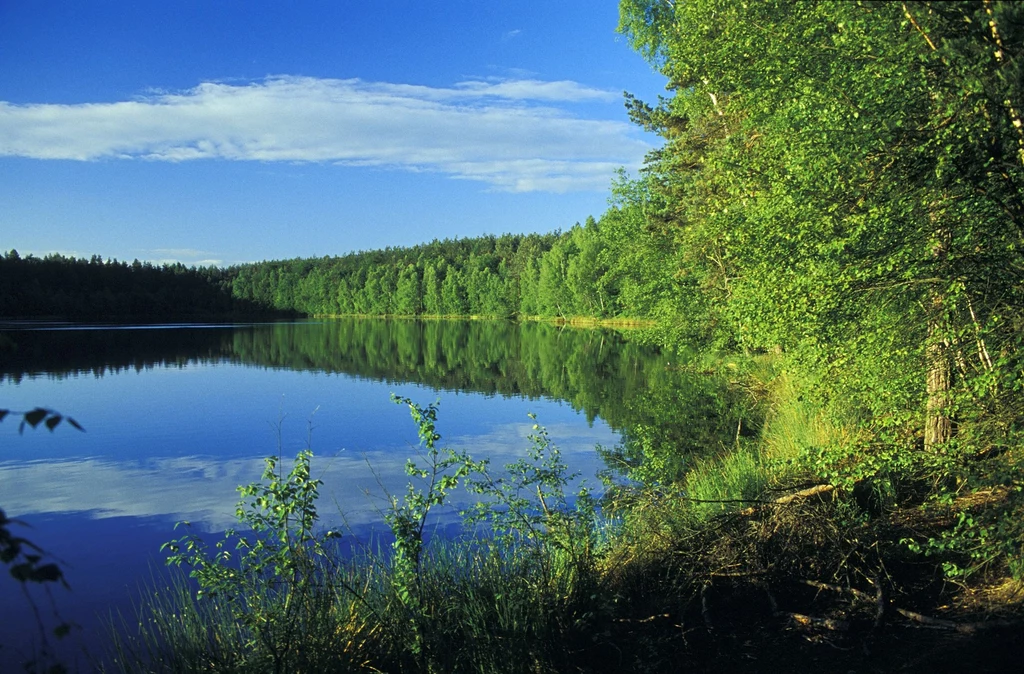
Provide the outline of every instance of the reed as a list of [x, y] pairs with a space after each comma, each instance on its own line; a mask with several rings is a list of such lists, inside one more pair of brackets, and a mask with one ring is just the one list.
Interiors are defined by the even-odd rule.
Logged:
[[[112, 626], [112, 644], [103, 671], [130, 673], [323, 671], [328, 672], [404, 671], [487, 672], [561, 671], [566, 665], [566, 644], [584, 642], [599, 606], [597, 570], [592, 565], [582, 566], [555, 549], [544, 550], [542, 558], [534, 548], [506, 545], [484, 536], [432, 542], [424, 553], [418, 589], [422, 615], [419, 656], [412, 651], [417, 638], [410, 629], [406, 607], [398, 598], [402, 580], [385, 552], [367, 552], [333, 568], [332, 574], [344, 574], [344, 582], [327, 575], [287, 613], [289, 624], [259, 631], [238, 614], [284, 616], [281, 593], [257, 590], [244, 596], [197, 598], [193, 584], [179, 572], [168, 585], [147, 591], [133, 616], [119, 616]], [[359, 587], [362, 595], [353, 598], [347, 587]]]

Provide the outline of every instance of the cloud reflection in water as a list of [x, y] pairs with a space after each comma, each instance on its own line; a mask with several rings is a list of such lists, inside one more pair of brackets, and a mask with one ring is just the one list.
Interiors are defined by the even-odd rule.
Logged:
[[[202, 531], [221, 531], [235, 524], [234, 511], [238, 498], [236, 487], [259, 480], [264, 465], [262, 455], [249, 458], [221, 458], [210, 456], [183, 456], [137, 460], [118, 460], [94, 457], [69, 460], [0, 461], [0, 484], [4, 484], [3, 505], [8, 512], [21, 516], [37, 514], [85, 514], [91, 519], [118, 517], [157, 518], [172, 522], [187, 520]], [[323, 524], [334, 527], [344, 522], [357, 530], [381, 522], [380, 510], [386, 506], [384, 491], [401, 495], [408, 479], [404, 469], [406, 459], [415, 455], [416, 448], [407, 445], [359, 451], [347, 450], [314, 458], [313, 474], [322, 480], [320, 510]], [[525, 456], [532, 427], [531, 423], [497, 425], [488, 434], [455, 436], [446, 442], [451, 448], [468, 451], [475, 458], [489, 458], [497, 467]], [[547, 429], [572, 466], [590, 481], [601, 466], [593, 446], [616, 442], [615, 434], [600, 422], [589, 428], [563, 424]], [[471, 497], [459, 492], [455, 498], [465, 501]], [[291, 463], [284, 461], [285, 471]]]

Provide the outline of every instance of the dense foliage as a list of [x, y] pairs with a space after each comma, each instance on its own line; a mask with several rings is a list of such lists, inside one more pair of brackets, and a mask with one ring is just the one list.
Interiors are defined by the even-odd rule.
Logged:
[[565, 232], [545, 235], [508, 235], [437, 241], [413, 247], [354, 253], [340, 257], [260, 263], [232, 268], [234, 296], [263, 306], [315, 315], [401, 315], [454, 316], [641, 317], [652, 316], [674, 296], [672, 248], [657, 243], [656, 236], [645, 229], [643, 217], [637, 205], [624, 201], [597, 220], [592, 217]]
[[1003, 526], [1020, 509], [1021, 398], [1024, 309], [1024, 72], [1024, 5], [1006, 2], [735, 2], [731, 0], [623, 0], [621, 30], [667, 78], [673, 95], [654, 104], [629, 99], [632, 118], [665, 137], [665, 145], [649, 157], [642, 182], [650, 190], [650, 222], [670, 235], [706, 312], [698, 318], [713, 326], [718, 341], [752, 351], [777, 351], [806, 384], [806, 392], [850, 430], [835, 446], [808, 448], [803, 457], [817, 473], [841, 485], [882, 476], [928, 474], [946, 500], [981, 486], [1006, 490], [1005, 512], [987, 525], [1004, 537], [1000, 545], [970, 546], [976, 562], [1009, 550], [1019, 561], [1021, 534]]
[[190, 268], [179, 263], [157, 266], [136, 260], [130, 263], [109, 259], [105, 261], [96, 254], [87, 260], [53, 254], [40, 259], [30, 255], [22, 258], [15, 249], [0, 257], [0, 318], [52, 318], [88, 320], [196, 318], [246, 314], [267, 313], [263, 309], [231, 296], [231, 272], [214, 267]]
[[181, 264], [158, 266], [136, 261], [131, 264], [93, 257], [89, 260], [50, 255], [42, 259], [10, 252], [0, 260], [0, 317], [121, 318], [260, 314], [445, 316], [646, 318], [667, 315], [676, 304], [675, 254], [668, 239], [646, 229], [642, 206], [626, 196], [633, 187], [623, 180], [614, 206], [598, 220], [591, 217], [563, 233], [494, 236], [438, 241], [412, 247], [350, 253], [344, 256], [262, 262], [224, 268], [188, 268]]

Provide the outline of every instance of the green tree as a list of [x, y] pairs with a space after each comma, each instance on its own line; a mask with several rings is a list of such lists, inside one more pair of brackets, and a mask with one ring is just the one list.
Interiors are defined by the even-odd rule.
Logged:
[[655, 210], [648, 179], [629, 180], [623, 175], [613, 187], [612, 206], [601, 218], [600, 227], [601, 237], [605, 242], [609, 262], [601, 282], [616, 302], [616, 314], [624, 316], [658, 318], [667, 323], [683, 314], [692, 318], [693, 324], [706, 324], [707, 311], [690, 309], [685, 312], [675, 309], [685, 296], [700, 295], [694, 288], [685, 293], [678, 275], [683, 272], [681, 256], [672, 236], [651, 226], [648, 215]]
[[529, 259], [526, 263], [522, 272], [519, 283], [519, 314], [527, 316], [539, 315], [540, 311], [538, 300], [539, 280], [539, 266], [538, 259]]
[[422, 302], [419, 273], [414, 264], [408, 264], [401, 272], [398, 279], [394, 303], [394, 310], [397, 315], [415, 315], [422, 312]]
[[[875, 430], [915, 427], [930, 448], [948, 442], [957, 405], [993, 405], [1011, 382], [993, 383], [998, 351], [1006, 363], [1018, 361], [1016, 339], [1006, 327], [1020, 322], [1022, 190], [1019, 120], [1021, 7], [1012, 3], [736, 2], [713, 0], [684, 2], [623, 0], [621, 26], [635, 46], [667, 76], [676, 95], [655, 107], [631, 99], [633, 119], [665, 136], [667, 146], [650, 158], [649, 169], [665, 206], [650, 219], [672, 232], [685, 254], [685, 262], [717, 309], [719, 326], [748, 349], [783, 348], [818, 377], [825, 387], [865, 412]], [[980, 401], [981, 390], [970, 382], [992, 382]]]
[[427, 262], [424, 268], [423, 275], [423, 312], [428, 315], [439, 315], [442, 313], [441, 290], [440, 284], [436, 268], [431, 262]]
[[583, 227], [575, 227], [569, 232], [579, 253], [569, 259], [566, 272], [566, 281], [577, 311], [587, 316], [604, 317], [610, 316], [611, 300], [605, 280], [608, 259], [606, 243], [601, 234], [598, 223], [589, 215]]
[[444, 315], [467, 315], [469, 307], [463, 274], [455, 267], [449, 265], [441, 285], [441, 298]]
[[574, 242], [567, 236], [562, 236], [553, 245], [551, 249], [544, 254], [540, 261], [537, 288], [537, 303], [538, 313], [547, 316], [569, 317], [576, 313], [572, 295], [568, 289], [567, 276], [570, 260], [577, 252]]

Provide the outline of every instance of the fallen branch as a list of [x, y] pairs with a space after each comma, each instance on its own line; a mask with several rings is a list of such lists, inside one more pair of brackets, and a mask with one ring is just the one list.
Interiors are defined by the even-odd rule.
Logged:
[[905, 617], [913, 621], [929, 627], [954, 631], [967, 634], [971, 634], [984, 629], [1018, 627], [1022, 624], [1021, 621], [997, 620], [964, 623], [930, 617], [916, 612], [897, 608], [896, 611]]
[[915, 622], [931, 627], [958, 631], [958, 624], [952, 621], [945, 620], [934, 618], [915, 612], [904, 609], [897, 608], [896, 611], [902, 615]]
[[638, 619], [621, 618], [616, 620], [616, 622], [623, 623], [630, 623], [639, 624], [650, 623], [660, 619], [667, 619], [671, 617], [671, 613], [666, 613], [662, 614], [658, 614], [650, 616], [646, 618]]
[[[928, 627], [943, 629], [970, 634], [980, 630], [1001, 627], [1015, 627], [1021, 625], [1020, 621], [995, 620], [966, 623], [931, 617], [920, 613], [900, 608], [894, 608], [897, 613], [912, 621]], [[875, 603], [877, 607], [876, 616], [876, 627], [880, 625], [888, 604], [885, 594], [880, 588], [874, 597], [863, 591], [850, 587], [844, 587], [813, 580], [801, 580], [803, 584], [817, 589], [849, 594], [864, 601]]]
[[[787, 505], [799, 499], [805, 499], [817, 495], [834, 491], [835, 489], [834, 485], [826, 484], [819, 484], [770, 501], [759, 501], [758, 503], [766, 505], [781, 506]], [[740, 515], [752, 515], [757, 511], [753, 506], [739, 511]]]
[[837, 631], [844, 632], [849, 630], [850, 624], [846, 621], [827, 618], [820, 618], [792, 612], [779, 611], [774, 614], [779, 617], [785, 617], [802, 626], [825, 628], [831, 631]]
[[827, 590], [840, 593], [848, 593], [859, 599], [872, 602], [876, 599], [867, 593], [852, 587], [845, 587], [821, 582], [813, 580], [801, 580], [802, 583], [820, 590]]
[[762, 576], [769, 572], [766, 570], [751, 570], [747, 571], [743, 571], [729, 572], [725, 571], [711, 572], [709, 575], [713, 578], [747, 578], [751, 577]]
[[798, 499], [806, 498], [820, 494], [834, 491], [835, 487], [829, 484], [820, 484], [794, 493], [775, 500], [774, 503], [778, 505], [786, 505]]
[[881, 583], [875, 583], [876, 588], [876, 592], [873, 597], [868, 593], [852, 587], [844, 587], [812, 580], [804, 580], [800, 581], [804, 584], [820, 590], [827, 590], [842, 593], [847, 593], [862, 601], [874, 603], [876, 607], [874, 626], [876, 629], [882, 626], [887, 610], [888, 604], [888, 599]]

